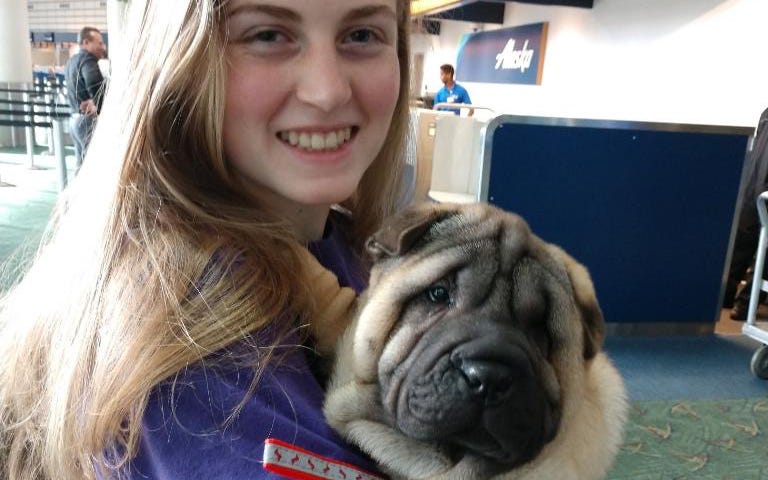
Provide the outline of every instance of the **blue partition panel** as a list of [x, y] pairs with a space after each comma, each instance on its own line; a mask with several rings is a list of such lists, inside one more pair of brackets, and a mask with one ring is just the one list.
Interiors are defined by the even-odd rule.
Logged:
[[502, 208], [521, 214], [538, 236], [561, 246], [590, 269], [607, 322], [714, 322], [718, 317], [724, 270], [729, 256], [734, 217], [747, 146], [752, 128], [501, 116], [491, 121], [486, 132], [481, 198]]

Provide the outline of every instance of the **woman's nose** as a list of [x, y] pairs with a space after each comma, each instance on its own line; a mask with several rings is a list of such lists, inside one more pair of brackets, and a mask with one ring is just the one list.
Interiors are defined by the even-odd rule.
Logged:
[[334, 45], [332, 49], [328, 47], [315, 47], [308, 50], [305, 55], [305, 60], [302, 65], [303, 71], [300, 71], [297, 87], [297, 96], [300, 101], [313, 106], [324, 112], [329, 112], [349, 101], [352, 94], [350, 71], [345, 64], [345, 60], [339, 56]]

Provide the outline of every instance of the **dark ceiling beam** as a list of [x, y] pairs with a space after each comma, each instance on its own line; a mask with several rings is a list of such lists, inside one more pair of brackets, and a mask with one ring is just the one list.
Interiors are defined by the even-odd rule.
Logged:
[[505, 0], [508, 1], [516, 1], [519, 3], [537, 4], [555, 6], [566, 6], [586, 8], [593, 8], [594, 0]]
[[476, 2], [464, 5], [432, 15], [427, 16], [426, 18], [437, 20], [450, 20], [463, 21], [477, 23], [484, 23], [503, 24], [504, 20], [505, 3], [482, 1], [476, 1]]
[[[459, 20], [478, 23], [503, 23], [504, 6], [511, 1], [522, 3], [555, 6], [563, 6], [587, 8], [592, 8], [595, 0], [507, 0], [497, 1], [459, 0], [448, 0], [440, 2], [425, 0], [412, 0], [412, 9], [417, 10], [415, 17], [427, 16], [431, 18]], [[422, 10], [427, 4], [433, 5], [426, 10]], [[501, 20], [498, 19], [500, 11]]]

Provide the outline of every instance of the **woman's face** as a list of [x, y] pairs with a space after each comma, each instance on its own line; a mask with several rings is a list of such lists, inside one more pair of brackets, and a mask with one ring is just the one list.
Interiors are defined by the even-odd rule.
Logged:
[[391, 122], [400, 87], [397, 42], [396, 0], [231, 0], [228, 9], [229, 44], [226, 51], [228, 66], [224, 120], [224, 149], [228, 162], [254, 188], [266, 193], [271, 206], [279, 211], [310, 206], [325, 206], [345, 200], [353, 194], [362, 176], [381, 149]]

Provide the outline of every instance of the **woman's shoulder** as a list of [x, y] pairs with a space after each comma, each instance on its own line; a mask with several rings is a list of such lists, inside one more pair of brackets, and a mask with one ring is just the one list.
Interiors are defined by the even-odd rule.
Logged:
[[329, 214], [323, 238], [309, 243], [308, 248], [322, 266], [334, 273], [337, 277], [342, 287], [349, 287], [359, 293], [367, 286], [368, 271], [361, 253], [355, 250], [350, 235], [352, 224], [352, 218], [348, 211], [333, 208]]

